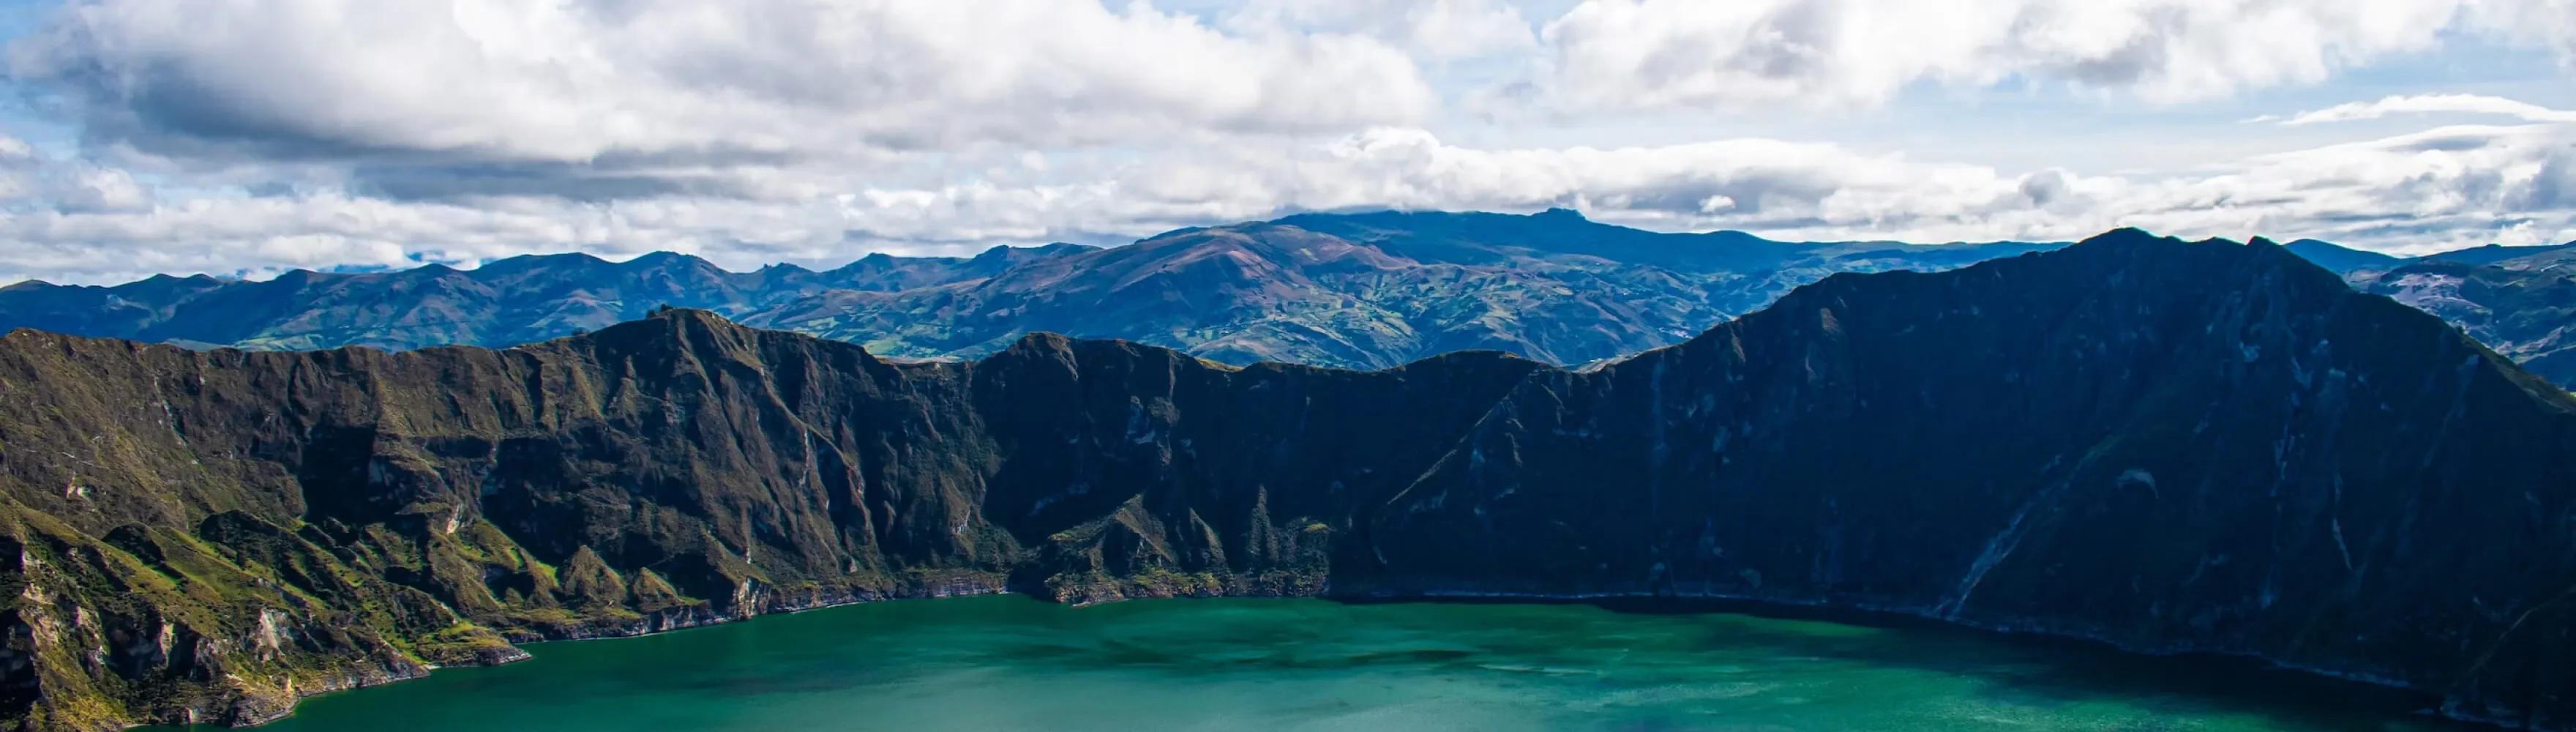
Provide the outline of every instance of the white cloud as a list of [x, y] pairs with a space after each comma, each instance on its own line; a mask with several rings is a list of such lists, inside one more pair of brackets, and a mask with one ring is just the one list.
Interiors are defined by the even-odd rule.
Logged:
[[[2277, 121], [2284, 125], [2300, 125], [2382, 118], [2394, 114], [2455, 113], [2512, 117], [2535, 122], [2576, 122], [2576, 111], [2558, 110], [2502, 97], [2468, 94], [2432, 94], [2428, 95], [2394, 95], [2370, 102], [2354, 102], [2299, 113]], [[2254, 121], [2272, 121], [2267, 118], [2258, 118]]]
[[2567, 31], [2533, 31], [2533, 23], [2576, 24], [2531, 8], [2536, 1], [2566, 9], [2571, 0], [2019, 0], [1924, 2], [1915, 0], [1588, 0], [1548, 25], [1543, 33], [1554, 55], [1555, 71], [1543, 82], [1562, 107], [1750, 106], [1783, 102], [1828, 107], [1876, 105], [1917, 84], [1983, 88], [2021, 82], [2123, 92], [2155, 103], [2207, 99], [2248, 89], [2322, 81], [2336, 71], [2399, 54], [2434, 49], [2451, 33], [2477, 33], [2568, 50], [2576, 41]]
[[61, 166], [56, 171], [57, 177], [49, 197], [58, 209], [71, 212], [139, 211], [150, 207], [154, 196], [126, 171], [83, 162]]
[[2471, 4], [2465, 13], [2468, 25], [2520, 45], [2554, 50], [2563, 66], [2576, 67], [2576, 0], [2491, 0]]
[[2553, 195], [2548, 166], [2576, 148], [2576, 129], [2563, 125], [2461, 126], [2259, 157], [2238, 164], [2231, 172], [2202, 179], [2165, 182], [2141, 195], [2140, 222], [2161, 230], [2208, 229], [2231, 225], [2242, 231], [2322, 238], [2401, 252], [2420, 253], [2499, 241], [2537, 243], [2576, 239], [2576, 198]]
[[1251, 0], [1224, 15], [1227, 26], [1262, 31], [1289, 29], [1317, 29], [1357, 33], [1378, 38], [1431, 60], [1451, 60], [1536, 50], [1535, 26], [1517, 8], [1494, 0]]
[[[528, 252], [582, 250], [613, 257], [687, 250], [742, 269], [776, 261], [837, 265], [867, 250], [949, 254], [1001, 243], [1116, 242], [1173, 228], [1321, 209], [1380, 208], [1525, 210], [1571, 204], [1605, 220], [1663, 229], [1742, 228], [1787, 239], [2063, 239], [2130, 224], [2184, 236], [2309, 236], [2402, 250], [2576, 237], [2576, 134], [2569, 125], [2462, 126], [2379, 140], [2322, 145], [2338, 128], [2240, 129], [2275, 156], [2176, 160], [2150, 175], [2093, 164], [1994, 166], [1945, 149], [1896, 150], [1915, 114], [1974, 114], [1974, 104], [1915, 106], [1907, 90], [1936, 86], [2006, 96], [2070, 87], [2113, 106], [2197, 99], [2328, 79], [2341, 70], [2435, 49], [2459, 39], [2561, 51], [2576, 45], [2576, 0], [1739, 0], [1587, 0], [1559, 17], [1493, 0], [1255, 0], [1194, 15], [1101, 0], [753, 0], [721, 6], [678, 0], [76, 0], [7, 54], [8, 77], [78, 133], [80, 149], [43, 149], [0, 135], [0, 277], [109, 282], [165, 271], [269, 274], [286, 268], [474, 262]], [[2565, 122], [2569, 113], [2495, 96], [2406, 94], [2296, 114], [2294, 124], [2418, 113], [2486, 114], [2532, 122]], [[1822, 131], [1701, 119], [1700, 110], [1870, 106], [1903, 97], [1890, 121]], [[1545, 112], [1515, 125], [1460, 123], [1463, 101], [1534, 100]]]
[[1899, 155], [1865, 155], [1832, 145], [1750, 139], [1628, 149], [1484, 150], [1449, 146], [1418, 131], [1378, 131], [1352, 138], [1330, 152], [1335, 165], [1301, 164], [1302, 182], [1283, 198], [1300, 207], [1526, 208], [1576, 202], [1599, 218], [1665, 229], [1743, 228], [1779, 238], [1822, 240], [1895, 238], [1919, 241], [2075, 238], [2124, 225], [2184, 236], [2320, 237], [2366, 246], [2420, 251], [2486, 243], [2517, 224], [2526, 237], [2576, 237], [2576, 130], [2551, 124], [2508, 127], [2464, 126], [2223, 163], [2201, 173], [2167, 177], [2085, 174], [2053, 169], [2014, 174], [1979, 165], [1918, 161]]
[[212, 148], [264, 158], [364, 158], [404, 163], [437, 160], [659, 167], [716, 161], [845, 160], [859, 152], [1104, 144], [1203, 133], [1309, 132], [1416, 120], [1433, 107], [1432, 95], [1405, 54], [1365, 37], [1334, 34], [1231, 35], [1141, 4], [1113, 12], [1094, 0], [989, 0], [973, 2], [751, 0], [716, 4], [670, 0], [73, 0], [44, 31], [11, 45], [10, 75], [82, 102], [89, 133], [168, 155], [205, 155]]
[[85, 160], [53, 160], [38, 155], [32, 146], [13, 137], [0, 134], [0, 215], [11, 209], [50, 208], [67, 212], [131, 212], [149, 208], [153, 201], [153, 193], [125, 170], [98, 165]]
[[32, 147], [23, 141], [5, 134], [0, 134], [0, 212], [4, 212], [10, 203], [31, 197], [35, 192], [29, 176], [37, 162]]
[[1526, 210], [1570, 204], [1599, 219], [1664, 230], [1746, 229], [1779, 239], [2067, 240], [2126, 225], [2182, 236], [2321, 238], [2367, 247], [2414, 252], [2503, 241], [2526, 243], [2576, 238], [2576, 129], [2563, 125], [2462, 126], [2234, 161], [2188, 175], [2157, 177], [2047, 169], [2023, 172], [1857, 151], [1835, 144], [1748, 139], [1630, 148], [1483, 148], [1452, 144], [1418, 128], [1381, 128], [1296, 148], [1207, 147], [1173, 151], [1144, 166], [1081, 167], [1082, 177], [1004, 183], [987, 180], [927, 187], [871, 186], [854, 180], [814, 184], [812, 196], [788, 200], [662, 198], [594, 204], [542, 197], [456, 202], [386, 200], [330, 191], [267, 197], [199, 197], [125, 209], [0, 211], [0, 273], [73, 281], [122, 281], [155, 272], [275, 272], [285, 268], [342, 265], [406, 266], [416, 260], [470, 263], [527, 252], [585, 250], [616, 258], [661, 249], [698, 253], [741, 270], [776, 261], [837, 265], [866, 250], [953, 255], [993, 245], [1069, 240], [1113, 243], [1181, 226], [1265, 218], [1297, 210], [1371, 208]]

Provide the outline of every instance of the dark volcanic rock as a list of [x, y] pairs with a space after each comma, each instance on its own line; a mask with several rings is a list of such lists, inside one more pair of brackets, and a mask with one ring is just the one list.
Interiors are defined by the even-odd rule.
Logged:
[[[1490, 352], [1461, 352], [1370, 373], [1273, 364], [1235, 368], [1154, 346], [1031, 335], [975, 362], [892, 363], [848, 344], [749, 328], [689, 309], [524, 348], [211, 353], [21, 331], [0, 339], [0, 539], [13, 544], [1, 710], [44, 728], [101, 728], [138, 720], [258, 720], [298, 693], [413, 674], [428, 664], [505, 661], [508, 639], [625, 635], [841, 602], [1015, 589], [1074, 603], [1144, 596], [1715, 596], [1878, 609], [1996, 627], [2098, 638], [2141, 650], [2229, 652], [2444, 694], [2457, 714], [2563, 729], [2576, 712], [2566, 589], [2576, 584], [2576, 403], [2425, 313], [2358, 292], [2278, 247], [2176, 242], [2122, 230], [2074, 247], [1942, 272], [1834, 276], [1681, 344], [1578, 372]], [[1225, 277], [1255, 263], [1233, 257], [1135, 270], [1139, 276]]]
[[[2242, 652], [2297, 666], [2448, 691], [2461, 713], [2558, 725], [2567, 692], [2570, 491], [2576, 485], [2570, 400], [2437, 322], [2382, 298], [2349, 294], [2334, 277], [2271, 247], [2168, 244], [2123, 232], [2058, 253], [1992, 263], [1950, 274], [1833, 278], [1687, 343], [1584, 374], [1542, 373], [1515, 390], [1462, 446], [1373, 525], [1380, 564], [1336, 568], [1336, 588], [1356, 591], [1360, 568], [1395, 594], [1474, 588], [1508, 592], [1718, 595], [1887, 609], [1989, 626], [2086, 636], [2146, 650]], [[1491, 536], [1481, 551], [1455, 552], [1446, 539]]]

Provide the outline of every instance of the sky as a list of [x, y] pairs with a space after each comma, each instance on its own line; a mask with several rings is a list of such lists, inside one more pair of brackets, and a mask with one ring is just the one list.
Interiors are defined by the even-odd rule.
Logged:
[[1003, 244], [1118, 244], [1177, 227], [1265, 219], [1302, 211], [1577, 209], [1596, 220], [1667, 231], [1737, 229], [1786, 240], [2071, 240], [2123, 225], [2190, 238], [2315, 238], [2393, 253], [2576, 240], [2576, 0], [1161, 0], [0, 0], [0, 282], [119, 283], [158, 273], [266, 277], [292, 269], [372, 269], [579, 250], [618, 260], [661, 249], [696, 254], [738, 271], [778, 262], [831, 267], [871, 252], [956, 256]]

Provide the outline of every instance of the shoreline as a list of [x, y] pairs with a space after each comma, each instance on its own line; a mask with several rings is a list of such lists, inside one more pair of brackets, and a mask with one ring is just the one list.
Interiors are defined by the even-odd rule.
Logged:
[[[423, 678], [439, 669], [501, 666], [534, 658], [519, 644], [550, 644], [639, 638], [821, 610], [887, 602], [1001, 595], [1016, 595], [1073, 609], [1137, 600], [1212, 599], [1313, 599], [1349, 605], [1404, 604], [1590, 605], [1615, 613], [1668, 614], [1731, 614], [1832, 623], [1858, 627], [1970, 633], [2001, 641], [2057, 645], [2135, 659], [2211, 665], [2214, 669], [2282, 675], [2317, 684], [2346, 686], [2355, 691], [2387, 695], [2384, 701], [2393, 712], [2402, 700], [2410, 715], [2492, 729], [2526, 729], [2522, 725], [2485, 715], [2465, 713], [2448, 696], [2392, 679], [2286, 663], [2259, 654], [2205, 649], [2187, 644], [2150, 648], [2093, 634], [2054, 629], [2038, 623], [2019, 624], [1940, 616], [1922, 609], [1723, 594], [1663, 594], [1648, 592], [1539, 593], [1501, 591], [1439, 591], [1294, 594], [1190, 594], [1116, 597], [1075, 602], [996, 585], [948, 584], [919, 593], [850, 593], [824, 603], [779, 605], [751, 614], [705, 613], [667, 624], [644, 623], [641, 632], [575, 632], [511, 641], [506, 658], [490, 663], [427, 665], [421, 673], [369, 680], [295, 695], [293, 702], [252, 723], [230, 728], [255, 728], [288, 717], [307, 699]], [[155, 727], [184, 731], [192, 725], [136, 724], [124, 729]]]

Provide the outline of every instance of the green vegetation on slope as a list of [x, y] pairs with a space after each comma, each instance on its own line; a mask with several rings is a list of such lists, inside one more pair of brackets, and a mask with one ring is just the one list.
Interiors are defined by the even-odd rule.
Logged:
[[2576, 712], [2576, 605], [2576, 402], [2424, 313], [2364, 294], [2276, 247], [2177, 242], [2122, 230], [2061, 250], [1941, 272], [1832, 276], [1679, 344], [1576, 372], [1492, 352], [1459, 352], [1369, 373], [1267, 363], [1240, 368], [1139, 344], [1029, 335], [976, 362], [890, 363], [848, 343], [743, 327], [701, 310], [672, 310], [577, 337], [503, 350], [205, 352], [20, 330], [0, 339], [0, 489], [11, 581], [0, 667], [0, 712], [36, 729], [100, 729], [142, 721], [252, 723], [282, 713], [297, 695], [418, 675], [434, 664], [508, 661], [514, 640], [632, 634], [847, 601], [1014, 590], [1074, 603], [1183, 595], [1640, 595], [1728, 597], [1916, 613], [1961, 623], [2097, 638], [2133, 648], [2239, 654], [2443, 694], [2453, 713], [2559, 728]]

